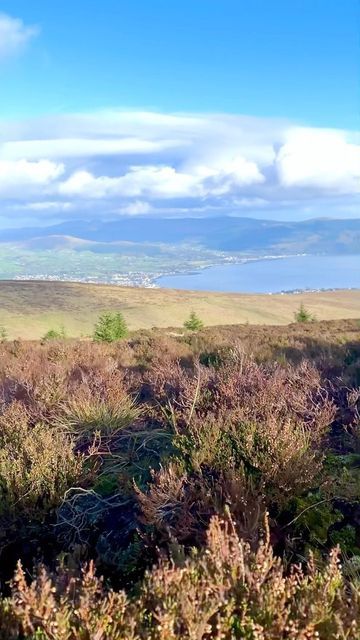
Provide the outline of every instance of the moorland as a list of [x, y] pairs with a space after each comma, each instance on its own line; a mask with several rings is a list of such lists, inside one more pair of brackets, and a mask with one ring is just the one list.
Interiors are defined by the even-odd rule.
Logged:
[[90, 340], [5, 341], [0, 344], [0, 586], [0, 637], [9, 640], [359, 640], [360, 628], [360, 321], [350, 320], [299, 322], [286, 326], [214, 326], [195, 331], [144, 330], [131, 332], [127, 338], [107, 344]]

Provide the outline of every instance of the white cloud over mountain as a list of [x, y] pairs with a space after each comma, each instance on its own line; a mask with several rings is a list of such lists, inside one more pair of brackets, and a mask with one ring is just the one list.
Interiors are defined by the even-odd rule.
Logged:
[[21, 19], [14, 18], [4, 13], [0, 13], [0, 62], [4, 59], [17, 54], [23, 50], [30, 40], [38, 34], [39, 30], [36, 26], [26, 26]]
[[25, 121], [0, 121], [0, 210], [3, 216], [18, 210], [47, 215], [76, 215], [77, 211], [94, 215], [108, 215], [112, 213], [182, 215], [187, 213], [197, 215], [240, 213], [275, 216], [281, 208], [295, 215], [344, 215], [350, 211], [355, 215], [360, 215], [360, 135], [355, 132], [304, 127], [284, 121], [223, 114], [165, 114], [150, 112], [113, 110], [89, 114], [62, 115]]
[[114, 197], [135, 198], [140, 196], [157, 199], [189, 198], [193, 199], [224, 195], [231, 192], [238, 186], [262, 182], [264, 178], [255, 163], [239, 157], [217, 166], [196, 165], [180, 171], [171, 166], [161, 165], [130, 166], [129, 170], [123, 175], [116, 177], [101, 176], [97, 177], [87, 171], [75, 171], [65, 182], [59, 183], [59, 193], [68, 196], [72, 196], [92, 198], [110, 198]]

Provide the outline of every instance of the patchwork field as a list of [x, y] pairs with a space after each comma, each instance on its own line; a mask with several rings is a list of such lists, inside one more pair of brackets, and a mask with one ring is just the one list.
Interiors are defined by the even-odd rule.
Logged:
[[180, 327], [192, 309], [201, 317], [206, 325], [249, 323], [279, 325], [291, 323], [294, 318], [294, 313], [302, 302], [318, 320], [360, 318], [360, 290], [350, 290], [281, 295], [229, 294], [158, 289], [146, 289], [100, 285], [57, 282], [15, 281], [1, 281], [0, 286], [0, 323], [6, 330], [9, 338], [37, 339], [50, 329], [64, 326], [67, 336], [76, 337], [89, 335], [99, 314], [105, 311], [121, 311], [131, 329], [158, 327]]

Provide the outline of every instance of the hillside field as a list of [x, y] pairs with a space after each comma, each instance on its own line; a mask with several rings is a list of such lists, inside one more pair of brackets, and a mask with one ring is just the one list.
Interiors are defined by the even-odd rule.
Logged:
[[9, 338], [38, 339], [49, 329], [64, 326], [68, 336], [77, 337], [89, 335], [99, 314], [105, 311], [122, 311], [130, 329], [147, 329], [153, 327], [180, 327], [192, 309], [201, 317], [206, 325], [247, 323], [279, 325], [291, 323], [294, 318], [294, 313], [302, 302], [320, 320], [360, 318], [360, 290], [274, 295], [244, 294], [230, 294], [159, 289], [146, 289], [101, 285], [58, 282], [4, 281], [0, 283], [0, 324], [5, 327]]

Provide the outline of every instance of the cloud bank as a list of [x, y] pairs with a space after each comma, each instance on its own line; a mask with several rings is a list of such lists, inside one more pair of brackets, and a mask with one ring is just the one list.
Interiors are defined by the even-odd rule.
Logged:
[[321, 215], [360, 216], [360, 138], [357, 132], [304, 127], [290, 122], [224, 114], [169, 114], [140, 111], [107, 110], [95, 113], [72, 114], [14, 122], [0, 120], [0, 212], [3, 217], [14, 217], [15, 213], [62, 218], [72, 215], [95, 217], [120, 215], [260, 215], [264, 217], [305, 217]]
[[37, 35], [39, 31], [38, 27], [25, 25], [22, 20], [0, 13], [0, 62], [6, 58], [17, 54], [23, 50], [31, 39]]

